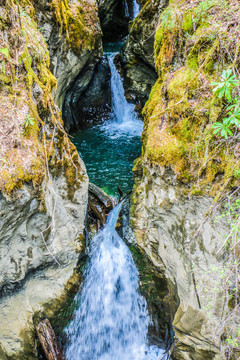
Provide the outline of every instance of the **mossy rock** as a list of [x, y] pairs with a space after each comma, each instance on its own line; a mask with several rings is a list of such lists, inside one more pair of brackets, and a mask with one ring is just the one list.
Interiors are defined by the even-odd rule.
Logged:
[[[152, 89], [149, 99], [143, 111], [146, 125], [142, 138], [144, 152], [143, 156], [153, 163], [157, 163], [161, 166], [170, 166], [179, 180], [195, 186], [194, 192], [207, 193], [214, 197], [226, 182], [229, 189], [239, 184], [239, 159], [236, 155], [236, 142], [230, 140], [224, 140], [213, 134], [213, 123], [222, 119], [226, 114], [226, 102], [218, 99], [216, 95], [213, 95], [211, 83], [219, 79], [223, 69], [232, 68], [239, 72], [239, 34], [235, 26], [227, 33], [223, 24], [227, 26], [228, 20], [239, 14], [239, 9], [233, 4], [227, 8], [223, 3], [217, 0], [196, 2], [190, 6], [190, 1], [181, 2], [172, 0], [160, 16], [159, 24], [155, 37], [155, 57], [158, 80]], [[212, 182], [214, 184], [210, 192], [209, 186]]]

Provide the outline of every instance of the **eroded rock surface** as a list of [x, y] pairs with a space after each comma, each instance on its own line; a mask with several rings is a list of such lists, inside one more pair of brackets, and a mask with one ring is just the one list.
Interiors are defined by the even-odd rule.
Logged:
[[130, 33], [124, 45], [120, 54], [120, 62], [124, 72], [124, 84], [126, 93], [130, 99], [135, 99], [135, 101], [140, 102], [141, 106], [143, 107], [148, 98], [152, 87], [155, 83], [157, 79], [157, 75], [155, 71], [154, 58], [154, 48], [155, 32], [158, 24], [159, 16], [168, 3], [168, 0], [151, 0], [146, 1], [139, 14], [134, 21], [130, 29]]
[[[52, 94], [58, 82], [50, 70], [51, 62], [47, 45], [38, 27], [35, 10], [36, 2], [14, 0], [0, 4], [0, 43], [6, 54], [0, 53], [0, 59], [5, 65], [5, 73], [1, 80], [0, 92], [1, 96], [0, 107], [0, 245], [0, 360], [37, 360], [37, 347], [34, 327], [42, 316], [52, 317], [66, 300], [71, 287], [79, 281], [75, 271], [79, 258], [85, 247], [85, 236], [84, 232], [88, 199], [88, 175], [76, 149], [65, 132], [61, 115], [53, 99]], [[58, 16], [58, 5], [66, 6], [67, 2], [38, 2], [39, 6], [46, 6], [46, 16]], [[68, 42], [73, 35], [71, 26], [76, 23], [69, 13], [70, 7], [66, 11], [69, 16]], [[52, 29], [55, 34], [61, 28], [57, 26]], [[58, 39], [64, 38], [62, 33]]]
[[[87, 208], [88, 180], [83, 166], [83, 175], [85, 179], [74, 193], [73, 198], [69, 199], [67, 182], [64, 175], [43, 184], [43, 201], [46, 207], [45, 211], [41, 211], [41, 205], [30, 185], [18, 191], [18, 200], [7, 199], [1, 194], [0, 205], [0, 229], [1, 277], [0, 281], [1, 285], [0, 311], [1, 332], [0, 341], [6, 355], [10, 357], [19, 353], [19, 359], [25, 359], [36, 358], [36, 344], [34, 337], [33, 317], [38, 312], [49, 316], [60, 303], [59, 299], [63, 296], [67, 281], [73, 276], [73, 271], [76, 266], [79, 256], [79, 252], [84, 251], [83, 241], [85, 220]], [[51, 302], [53, 302], [51, 311], [44, 309]]]
[[[219, 344], [215, 343], [214, 335], [212, 330], [218, 323], [226, 303], [218, 294], [209, 298], [208, 291], [214, 289], [216, 279], [208, 273], [210, 268], [215, 266], [220, 271], [224, 269], [224, 257], [217, 254], [223, 235], [227, 229], [225, 222], [215, 223], [209, 220], [204, 223], [205, 216], [212, 203], [212, 199], [207, 197], [197, 197], [187, 198], [184, 194], [184, 187], [177, 184], [174, 176], [163, 168], [145, 164], [136, 166], [135, 171], [137, 177], [132, 202], [132, 223], [138, 243], [146, 252], [155, 265], [165, 272], [165, 276], [176, 285], [180, 304], [174, 318], [173, 323], [175, 334], [175, 346], [173, 352], [173, 359], [191, 360], [221, 359]], [[210, 303], [214, 310], [211, 319], [207, 315], [207, 309]], [[195, 238], [198, 227], [202, 224], [201, 230]]]
[[93, 124], [102, 123], [104, 119], [108, 118], [111, 114], [111, 94], [110, 79], [111, 75], [107, 57], [104, 55], [96, 66], [92, 74], [92, 70], [88, 70], [84, 69], [82, 74], [76, 79], [71, 89], [67, 92], [63, 108], [63, 112], [65, 120], [65, 127], [72, 129], [75, 128], [81, 128], [93, 125]]
[[102, 33], [99, 21], [96, 1], [86, 0], [82, 2], [69, 0], [64, 3], [60, 1], [56, 0], [51, 3], [45, 0], [34, 1], [38, 23], [42, 33], [47, 42], [51, 61], [51, 70], [57, 80], [57, 87], [54, 93], [54, 100], [62, 111], [64, 102], [66, 103], [64, 108], [65, 124], [66, 129], [69, 130], [75, 126], [76, 120], [71, 110], [77, 103], [81, 96], [82, 92], [86, 89], [92, 78], [96, 64], [98, 63], [102, 56]]

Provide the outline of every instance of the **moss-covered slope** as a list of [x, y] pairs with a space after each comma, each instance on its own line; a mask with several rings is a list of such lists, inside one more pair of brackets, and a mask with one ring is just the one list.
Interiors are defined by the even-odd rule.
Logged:
[[191, 186], [191, 193], [197, 194], [207, 192], [214, 196], [221, 187], [238, 185], [239, 177], [240, 161], [239, 144], [239, 132], [235, 132], [234, 136], [226, 140], [219, 136], [213, 135], [213, 122], [221, 121], [226, 113], [226, 101], [220, 100], [216, 94], [213, 95], [211, 81], [219, 81], [223, 70], [231, 68], [238, 77], [240, 68], [239, 63], [240, 58], [239, 51], [240, 40], [238, 27], [240, 14], [239, 5], [234, 1], [209, 0], [205, 1], [188, 1], [171, 0], [168, 6], [160, 17], [155, 39], [155, 58], [158, 80], [152, 90], [149, 100], [144, 108], [145, 122], [145, 130], [143, 135], [144, 155], [150, 162], [169, 167], [173, 170], [179, 180]]
[[37, 26], [34, 8], [30, 1], [16, 1], [12, 0], [0, 8], [1, 13], [0, 24], [1, 31], [0, 38], [0, 58], [1, 62], [0, 81], [0, 97], [1, 127], [0, 138], [1, 144], [0, 167], [0, 190], [9, 193], [16, 188], [20, 187], [25, 182], [33, 181], [34, 186], [40, 185], [44, 177], [49, 177], [50, 172], [56, 173], [59, 169], [63, 169], [70, 182], [75, 179], [80, 168], [77, 151], [68, 138], [64, 130], [60, 112], [56, 108], [52, 96], [52, 91], [57, 87], [57, 81], [49, 70], [50, 60], [47, 44]]

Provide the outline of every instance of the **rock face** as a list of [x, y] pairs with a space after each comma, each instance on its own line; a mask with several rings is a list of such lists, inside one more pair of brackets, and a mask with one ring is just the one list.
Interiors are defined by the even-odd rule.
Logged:
[[[165, 273], [166, 278], [171, 280], [177, 289], [177, 293], [180, 303], [173, 321], [173, 326], [175, 333], [175, 345], [172, 356], [173, 359], [184, 360], [194, 359], [199, 360], [221, 359], [219, 344], [215, 342], [214, 335], [212, 329], [218, 324], [222, 311], [225, 311], [226, 304], [219, 294], [209, 295], [209, 291], [216, 286], [216, 277], [208, 270], [215, 266], [220, 272], [224, 270], [224, 259], [222, 255], [216, 255], [227, 229], [222, 221], [216, 224], [212, 221], [204, 222], [206, 214], [212, 203], [212, 199], [207, 197], [195, 197], [188, 199], [184, 194], [184, 187], [176, 183], [173, 174], [157, 166], [150, 166], [145, 163], [135, 167], [136, 180], [132, 202], [132, 223], [138, 243], [145, 251], [156, 266]], [[207, 309], [211, 305], [214, 316], [209, 319], [207, 315]], [[201, 231], [196, 235], [197, 229], [201, 225]]]
[[78, 261], [79, 253], [85, 249], [83, 241], [85, 221], [87, 208], [88, 180], [83, 163], [82, 166], [82, 175], [85, 179], [74, 193], [73, 198], [69, 200], [67, 180], [63, 175], [42, 184], [43, 200], [46, 207], [45, 211], [41, 211], [40, 201], [36, 199], [36, 195], [30, 185], [26, 185], [18, 194], [19, 200], [6, 199], [2, 194], [0, 201], [1, 224], [0, 239], [1, 277], [0, 282], [1, 286], [0, 311], [1, 330], [0, 341], [3, 354], [1, 359], [36, 359], [36, 341], [34, 337], [34, 318], [38, 313], [38, 317], [45, 316], [51, 317], [59, 307], [66, 291], [66, 284], [72, 276]]
[[98, 0], [99, 16], [104, 36], [104, 40], [109, 41], [116, 41], [122, 38], [127, 35], [128, 29], [128, 23], [130, 19], [129, 6], [127, 0]]
[[84, 70], [75, 81], [70, 90], [66, 94], [63, 109], [63, 114], [65, 121], [65, 127], [68, 129], [80, 128], [92, 125], [92, 124], [101, 123], [105, 117], [109, 117], [111, 109], [111, 94], [110, 79], [111, 75], [107, 57], [103, 56], [99, 63], [96, 66], [92, 75], [92, 70]]
[[56, 0], [51, 3], [46, 0], [34, 1], [38, 23], [42, 33], [47, 42], [50, 55], [51, 63], [50, 68], [57, 80], [57, 87], [54, 93], [54, 98], [55, 102], [62, 111], [65, 102], [64, 113], [65, 117], [64, 119], [65, 127], [68, 131], [73, 127], [75, 118], [72, 114], [71, 108], [77, 106], [78, 101], [81, 97], [82, 92], [86, 89], [92, 78], [96, 64], [98, 63], [102, 56], [102, 39], [101, 41], [102, 32], [100, 26], [97, 9], [97, 5], [95, 1], [75, 1], [69, 0], [65, 2]]
[[[138, 243], [146, 252], [151, 259], [176, 286], [180, 304], [174, 318], [175, 342], [172, 358], [177, 360], [238, 359], [238, 347], [230, 339], [238, 339], [239, 310], [237, 301], [239, 294], [233, 292], [238, 286], [239, 270], [231, 264], [239, 263], [239, 255], [234, 261], [234, 249], [239, 245], [233, 238], [226, 221], [234, 228], [235, 218], [239, 216], [239, 204], [235, 214], [228, 219], [223, 209], [232, 207], [231, 200], [239, 202], [239, 169], [238, 140], [239, 132], [235, 129], [237, 135], [224, 140], [222, 136], [214, 135], [213, 126], [215, 122], [224, 121], [226, 101], [221, 99], [213, 90], [211, 82], [220, 81], [223, 70], [232, 68], [235, 74], [239, 72], [239, 33], [235, 25], [239, 16], [239, 8], [234, 1], [228, 9], [218, 2], [193, 1], [189, 0], [182, 2], [173, 0], [162, 5], [166, 7], [159, 17], [154, 46], [155, 64], [158, 76], [143, 111], [145, 125], [142, 137], [143, 144], [142, 157], [135, 164], [136, 181], [132, 201], [132, 223]], [[133, 32], [136, 27], [149, 3], [147, 1], [133, 25]], [[230, 56], [221, 53], [220, 48], [227, 48]], [[231, 27], [227, 17], [231, 14], [232, 18]], [[226, 246], [228, 241], [235, 245]], [[136, 43], [134, 48], [141, 46]], [[216, 24], [221, 24], [220, 30]], [[218, 206], [218, 211], [213, 212]]]
[[135, 102], [140, 102], [142, 108], [143, 107], [148, 98], [152, 87], [155, 83], [157, 79], [157, 75], [155, 71], [154, 58], [154, 48], [155, 32], [157, 27], [160, 14], [167, 5], [169, 0], [149, 0], [146, 1], [139, 14], [134, 21], [130, 29], [129, 35], [120, 53], [120, 63], [124, 71], [124, 85], [126, 93], [129, 98], [135, 99]]
[[[0, 320], [1, 324], [0, 337], [0, 359], [29, 360], [37, 360], [37, 345], [35, 335], [35, 325], [42, 316], [52, 318], [66, 300], [72, 287], [79, 285], [79, 278], [75, 271], [79, 258], [85, 247], [85, 225], [88, 202], [88, 176], [76, 149], [65, 132], [61, 115], [53, 100], [52, 93], [56, 88], [57, 81], [49, 69], [51, 62], [47, 45], [38, 27], [36, 13], [41, 17], [40, 7], [46, 6], [45, 16], [50, 18], [42, 25], [49, 30], [50, 38], [54, 35], [58, 46], [56, 53], [62, 48], [66, 56], [74, 52], [77, 45], [74, 28], [83, 16], [76, 2], [58, 1], [47, 2], [21, 1], [13, 0], [0, 5], [0, 37], [1, 49], [6, 49], [0, 55], [1, 62], [4, 66], [4, 70], [0, 77], [0, 120], [0, 265], [1, 269], [0, 280]], [[84, 54], [94, 52], [89, 46], [94, 46], [96, 39], [89, 42], [83, 42], [78, 51]], [[68, 42], [74, 41], [71, 50], [65, 47], [64, 33], [68, 38]], [[86, 18], [89, 9], [91, 18], [92, 6], [84, 2]], [[54, 15], [59, 22], [59, 13], [66, 23], [58, 25], [54, 22]], [[82, 34], [89, 31], [83, 28]], [[63, 15], [68, 16], [67, 22]]]

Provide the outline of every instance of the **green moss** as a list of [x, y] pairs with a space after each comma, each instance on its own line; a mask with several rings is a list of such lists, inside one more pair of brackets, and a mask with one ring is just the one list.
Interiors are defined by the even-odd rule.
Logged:
[[11, 82], [11, 78], [8, 78], [10, 77], [4, 74], [0, 74], [0, 82], [3, 82], [5, 84], [10, 84]]
[[69, 0], [52, 0], [51, 7], [56, 20], [60, 27], [60, 33], [66, 33], [67, 41], [73, 52], [79, 54], [82, 50], [84, 48], [92, 49], [95, 45], [102, 34], [100, 30], [100, 26], [97, 14], [97, 9], [94, 4], [88, 2], [84, 0], [80, 3], [72, 3], [70, 4]]
[[175, 105], [178, 100], [184, 100], [184, 98], [188, 98], [189, 96], [188, 92], [192, 90], [194, 90], [199, 86], [199, 82], [197, 77], [196, 76], [196, 71], [195, 71], [188, 65], [184, 67], [183, 67], [176, 72], [174, 77], [170, 82], [168, 86], [168, 94], [170, 101], [173, 100]]
[[183, 29], [184, 33], [188, 33], [191, 34], [193, 30], [193, 25], [194, 27], [192, 12], [190, 11], [186, 11], [183, 16], [182, 25], [182, 31]]
[[[0, 159], [0, 189], [9, 193], [20, 187], [26, 182], [32, 182], [34, 186], [39, 186], [44, 178], [49, 177], [50, 173], [57, 175], [61, 172], [65, 173], [69, 187], [73, 193], [82, 181], [81, 170], [76, 149], [71, 143], [63, 129], [63, 124], [60, 112], [57, 111], [52, 97], [52, 90], [57, 88], [57, 80], [49, 70], [50, 60], [48, 49], [43, 37], [37, 27], [33, 3], [29, 0], [11, 0], [6, 6], [6, 11], [0, 19], [0, 25], [8, 34], [8, 38], [10, 49], [9, 56], [6, 60], [6, 74], [2, 74], [0, 80], [5, 85], [0, 88], [2, 103], [9, 119], [3, 114], [6, 124], [13, 124], [20, 137], [21, 146], [9, 148], [9, 144], [4, 148], [8, 149]], [[97, 40], [92, 34], [101, 34], [97, 29], [97, 12], [94, 5], [90, 4], [83, 0], [80, 4], [70, 4], [68, 0], [60, 1], [54, 1], [51, 5], [62, 32], [66, 32], [68, 44], [74, 51], [80, 52], [84, 49], [92, 48]], [[27, 128], [22, 127], [27, 114], [31, 114], [34, 125]], [[33, 88], [36, 84], [40, 87], [41, 93], [36, 101], [33, 96]], [[10, 13], [15, 14], [17, 21], [13, 25], [10, 19]], [[54, 138], [49, 130], [54, 127]], [[16, 109], [18, 114], [16, 119]]]
[[[224, 116], [224, 104], [212, 92], [211, 82], [219, 78], [223, 69], [234, 66], [239, 49], [236, 39], [240, 40], [236, 25], [231, 28], [231, 32], [227, 34], [223, 24], [227, 21], [228, 16], [233, 18], [236, 11], [230, 5], [227, 9], [221, 1], [215, 0], [202, 1], [194, 3], [172, 0], [160, 17], [159, 24], [155, 38], [155, 62], [159, 77], [151, 92], [149, 99], [143, 111], [145, 118], [145, 126], [142, 138], [144, 155], [150, 161], [172, 168], [182, 182], [190, 182], [194, 186], [195, 182], [200, 185], [194, 193], [209, 192], [209, 184], [214, 183], [212, 194], [219, 190], [226, 180], [233, 177], [234, 172], [238, 173], [238, 162], [234, 154], [234, 145], [229, 146], [227, 152], [224, 142], [219, 146], [218, 139], [213, 135], [212, 124]], [[228, 56], [220, 50], [228, 47]], [[229, 42], [231, 38], [231, 48]]]

